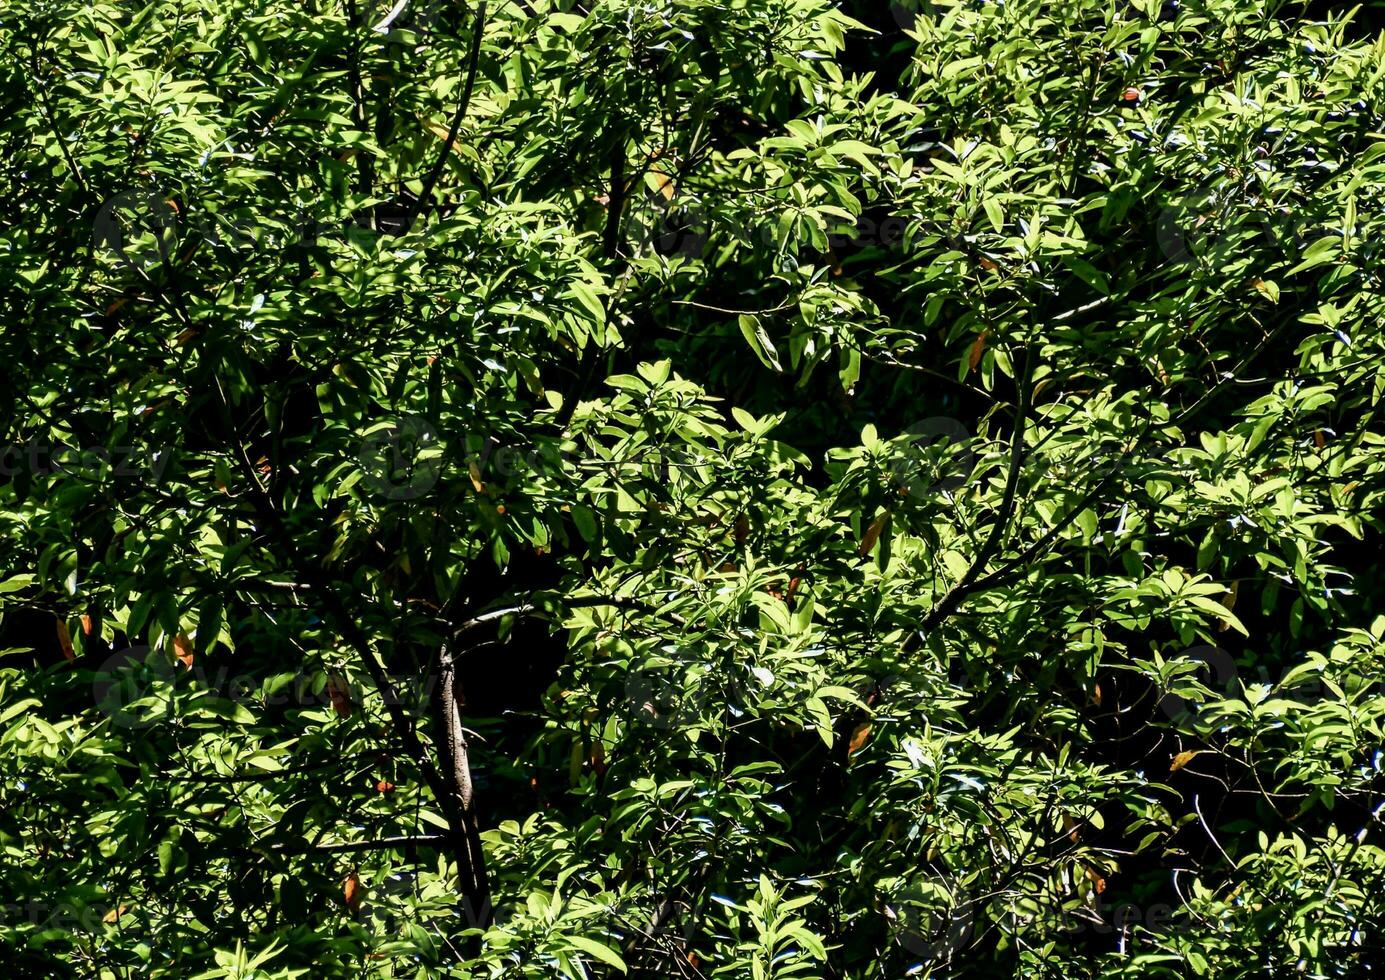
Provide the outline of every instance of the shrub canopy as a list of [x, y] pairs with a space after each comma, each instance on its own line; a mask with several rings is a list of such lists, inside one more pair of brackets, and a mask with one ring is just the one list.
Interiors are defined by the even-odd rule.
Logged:
[[1380, 139], [1385, 44], [1362, 19], [1253, 0], [947, 0], [893, 7], [817, 0], [596, 0], [589, 4], [242, 0], [0, 3], [0, 295], [6, 312], [0, 489], [0, 957], [27, 975], [215, 977], [1236, 977], [1365, 975], [1383, 930], [1381, 537], [1385, 153]]

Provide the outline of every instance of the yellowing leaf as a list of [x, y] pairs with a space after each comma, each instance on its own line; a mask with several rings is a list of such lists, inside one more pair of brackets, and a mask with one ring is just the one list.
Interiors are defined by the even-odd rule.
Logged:
[[1187, 750], [1178, 753], [1174, 756], [1169, 769], [1170, 772], [1175, 772], [1184, 767], [1201, 752], [1196, 750]]
[[[432, 120], [424, 120], [424, 125], [427, 130], [439, 139], [445, 141], [449, 138], [450, 130], [448, 125]], [[459, 140], [453, 143], [450, 151], [458, 155], [463, 155], [463, 150], [460, 145], [461, 141]]]
[[[1222, 599], [1222, 605], [1229, 611], [1233, 611], [1238, 597], [1240, 582], [1241, 581], [1237, 580], [1232, 582], [1230, 587]], [[1218, 631], [1224, 631], [1232, 627], [1231, 619], [1223, 618], [1218, 621]]]
[[673, 177], [656, 166], [651, 166], [645, 176], [645, 181], [647, 186], [666, 200], [672, 200], [675, 193], [675, 187]]

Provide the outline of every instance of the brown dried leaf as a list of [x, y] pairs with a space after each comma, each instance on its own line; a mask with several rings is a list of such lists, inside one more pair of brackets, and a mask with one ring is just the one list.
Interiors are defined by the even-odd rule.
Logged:
[[346, 905], [352, 913], [357, 911], [364, 896], [364, 890], [357, 872], [353, 869], [345, 879], [343, 887], [343, 894]]
[[58, 641], [61, 649], [66, 660], [71, 661], [75, 660], [75, 653], [67, 623], [61, 619], [56, 619], [56, 632]]
[[848, 755], [854, 754], [862, 749], [867, 743], [873, 727], [871, 723], [865, 722], [856, 726], [848, 742]]
[[187, 669], [192, 669], [195, 656], [195, 652], [190, 640], [186, 633], [181, 631], [174, 637], [173, 644], [176, 659]]
[[983, 330], [976, 338], [971, 346], [968, 356], [968, 365], [970, 370], [975, 370], [981, 361], [985, 348], [989, 330]]
[[334, 710], [339, 717], [350, 717], [354, 710], [354, 704], [349, 695], [349, 688], [344, 678], [337, 674], [329, 674], [327, 682], [327, 692]]
[[890, 515], [887, 511], [882, 514], [868, 527], [863, 536], [858, 549], [858, 554], [863, 557], [873, 549], [886, 525]]

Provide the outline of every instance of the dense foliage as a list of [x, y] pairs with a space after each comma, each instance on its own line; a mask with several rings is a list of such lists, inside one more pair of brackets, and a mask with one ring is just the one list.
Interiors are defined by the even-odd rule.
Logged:
[[1352, 977], [1385, 962], [1383, 526], [1385, 42], [1363, 16], [1254, 0], [934, 0], [888, 7], [817, 0], [368, 1], [0, 0], [0, 351], [9, 379], [0, 391], [0, 958], [16, 976], [319, 977]]

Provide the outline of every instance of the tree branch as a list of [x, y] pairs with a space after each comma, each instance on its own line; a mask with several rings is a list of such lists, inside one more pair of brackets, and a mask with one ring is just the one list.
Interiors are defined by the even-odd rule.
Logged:
[[434, 703], [448, 781], [447, 794], [441, 801], [448, 809], [454, 848], [459, 855], [466, 854], [466, 862], [459, 862], [462, 894], [471, 925], [486, 927], [492, 920], [490, 893], [474, 800], [474, 788], [470, 772], [467, 738], [462, 723], [464, 693], [451, 650], [445, 643], [439, 650], [439, 683], [435, 692]]
[[1001, 503], [989, 534], [964, 574], [929, 612], [920, 627], [920, 632], [926, 635], [952, 613], [969, 592], [978, 575], [1000, 549], [1014, 514], [1019, 476], [1026, 456], [1023, 441], [1031, 400], [1032, 378], [1035, 359], [1034, 348], [1038, 341], [1031, 340], [1026, 350], [1025, 359], [1018, 382], [1018, 402], [1010, 446], [1010, 464]]
[[416, 835], [388, 837], [356, 841], [321, 844], [311, 844], [304, 842], [274, 844], [270, 850], [281, 853], [343, 853], [415, 846], [434, 846], [447, 842], [450, 838], [445, 834]]
[[607, 208], [607, 218], [603, 236], [603, 249], [606, 260], [615, 263], [618, 259], [621, 246], [621, 229], [627, 191], [625, 173], [627, 158], [626, 140], [623, 133], [616, 133], [612, 139], [609, 154], [610, 175]]
[[417, 219], [431, 206], [434, 189], [446, 165], [447, 159], [456, 143], [462, 122], [469, 108], [479, 63], [480, 49], [487, 16], [487, 3], [483, 0], [478, 7], [476, 17], [474, 21], [463, 90], [436, 163], [426, 177], [421, 192], [403, 226], [403, 230], [409, 230]]

